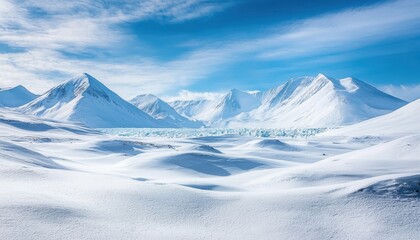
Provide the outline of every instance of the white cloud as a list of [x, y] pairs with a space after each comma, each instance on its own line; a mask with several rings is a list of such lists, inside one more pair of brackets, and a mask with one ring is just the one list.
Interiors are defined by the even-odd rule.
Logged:
[[[60, 53], [53, 50], [43, 49], [37, 49], [24, 52], [3, 54], [0, 54], [0, 72], [2, 72], [0, 87], [6, 87], [21, 84], [28, 87], [30, 90], [40, 93], [60, 82], [68, 79], [83, 72], [88, 72], [103, 82], [113, 90], [120, 94], [127, 99], [135, 96], [141, 93], [150, 93], [159, 95], [173, 90], [175, 84], [177, 88], [187, 87], [193, 79], [199, 79], [205, 76], [205, 73], [211, 71], [214, 66], [208, 62], [221, 62], [214, 59], [221, 57], [210, 52], [201, 52], [200, 56], [194, 55], [188, 55], [183, 58], [167, 62], [158, 62], [148, 59], [139, 59], [134, 62], [130, 61], [126, 62], [122, 61], [115, 63], [110, 58], [110, 61], [81, 60], [69, 59], [64, 56]], [[61, 76], [52, 78], [51, 75], [57, 73]]]
[[278, 27], [266, 36], [246, 41], [233, 42], [220, 51], [230, 50], [237, 52], [255, 52], [260, 59], [286, 59], [292, 57], [307, 57], [319, 54], [340, 53], [366, 46], [379, 41], [384, 41], [406, 36], [412, 36], [420, 33], [420, 2], [416, 0], [400, 0], [364, 7], [347, 10], [331, 14], [327, 14], [292, 23], [288, 25]]
[[392, 85], [382, 85], [377, 88], [389, 94], [404, 100], [408, 101], [412, 101], [420, 98], [420, 84], [406, 85], [394, 85], [390, 84]]
[[131, 35], [122, 31], [117, 24], [129, 21], [138, 21], [154, 18], [160, 21], [177, 22], [206, 16], [230, 6], [228, 0], [221, 4], [217, 1], [212, 2], [199, 0], [151, 0], [139, 1], [135, 0], [109, 1], [79, 0], [64, 2], [60, 0], [0, 0], [0, 42], [12, 47], [18, 47], [19, 51], [0, 53], [0, 70], [3, 74], [0, 78], [0, 87], [22, 84], [36, 92], [41, 93], [56, 83], [81, 72], [89, 72], [127, 98], [142, 92], [159, 93], [169, 90], [176, 83], [178, 87], [186, 86], [193, 79], [200, 79], [213, 65], [208, 63], [214, 57], [206, 51], [188, 54], [181, 58], [167, 62], [161, 62], [139, 56], [135, 59], [108, 59], [104, 60], [76, 59], [66, 56], [62, 52], [80, 53], [89, 52], [94, 54], [98, 51], [105, 52], [110, 48], [130, 40]]
[[[87, 51], [94, 54], [93, 48], [100, 48], [100, 52], [131, 39], [131, 35], [118, 27], [121, 22], [138, 21], [152, 18], [168, 22], [177, 22], [210, 15], [215, 12], [220, 11], [230, 6], [231, 2], [219, 4], [223, 1], [182, 0], [155, 0], [139, 1], [135, 0], [111, 1], [78, 0], [74, 1], [48, 0], [0, 0], [0, 42], [10, 46], [23, 48], [23, 52], [0, 53], [0, 87], [22, 84], [38, 92], [71, 76], [83, 72], [88, 72], [128, 99], [140, 93], [167, 94], [172, 91], [188, 87], [192, 83], [206, 77], [226, 64], [244, 59], [267, 59], [286, 60], [291, 57], [302, 57], [326, 53], [335, 54], [400, 36], [406, 36], [418, 34], [420, 30], [420, 2], [416, 0], [401, 0], [319, 16], [273, 29], [260, 38], [235, 40], [223, 39], [204, 48], [198, 48], [181, 56], [177, 59], [168, 61], [160, 61], [139, 56], [135, 59], [103, 59], [99, 60], [75, 59], [65, 56], [62, 51], [79, 53]], [[35, 8], [47, 13], [40, 18], [29, 13]], [[199, 94], [190, 94], [181, 95], [185, 98], [200, 98]]]
[[137, 1], [133, 0], [111, 1], [77, 0], [73, 1], [51, 0], [1, 0], [0, 7], [0, 28], [2, 32], [0, 36], [0, 41], [12, 46], [35, 48], [42, 48], [68, 50], [74, 48], [80, 51], [85, 47], [106, 47], [121, 41], [130, 36], [117, 29], [117, 24], [129, 21], [139, 21], [152, 18], [170, 22], [178, 22], [206, 16], [224, 9], [229, 6], [229, 2], [223, 3], [198, 0], [153, 0]]

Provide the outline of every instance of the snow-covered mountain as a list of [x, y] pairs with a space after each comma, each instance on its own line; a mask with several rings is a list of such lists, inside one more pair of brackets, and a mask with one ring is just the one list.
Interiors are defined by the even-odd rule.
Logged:
[[258, 98], [257, 95], [248, 93], [237, 89], [232, 89], [226, 94], [221, 97], [222, 98], [212, 100], [186, 101], [178, 101], [170, 103], [178, 112], [182, 114], [191, 118], [196, 119], [207, 122], [208, 124], [213, 126], [240, 113], [250, 111], [259, 107], [261, 103]]
[[142, 94], [144, 95], [139, 95], [134, 98], [130, 101], [133, 105], [156, 119], [161, 120], [175, 127], [198, 128], [204, 126], [201, 122], [191, 120], [181, 115], [173, 108], [167, 103], [154, 95], [150, 94]]
[[351, 136], [368, 136], [377, 135], [386, 136], [391, 135], [402, 136], [416, 134], [420, 133], [420, 99], [418, 99], [390, 113], [367, 120], [359, 123], [334, 130], [321, 134], [328, 136], [334, 135]]
[[197, 119], [205, 120], [211, 122], [215, 122], [222, 121], [243, 112], [247, 112], [252, 110], [260, 106], [259, 100], [253, 95], [236, 89], [232, 89], [225, 95], [221, 99], [213, 101], [208, 103], [206, 107], [197, 115]]
[[34, 94], [21, 85], [12, 88], [8, 88], [0, 89], [0, 107], [16, 107], [21, 106], [33, 100], [39, 96], [35, 94]]
[[370, 85], [354, 78], [346, 78], [338, 80], [320, 74], [315, 77], [307, 77], [292, 79], [282, 85], [269, 90], [263, 93], [261, 97], [261, 106], [253, 111], [245, 112], [227, 120], [226, 125], [236, 127], [240, 127], [244, 126], [251, 127], [324, 127], [344, 125], [355, 123], [374, 117], [388, 113], [406, 104], [406, 102], [382, 92]]
[[65, 121], [80, 122], [90, 127], [169, 127], [164, 123], [154, 119], [119, 96], [93, 77], [85, 73], [80, 76], [70, 80], [53, 88], [44, 94], [27, 104], [19, 107], [20, 111], [42, 117]]
[[191, 119], [196, 119], [195, 116], [211, 101], [209, 100], [179, 100], [175, 101], [169, 102], [167, 103], [172, 107], [180, 114]]
[[[91, 127], [187, 127], [191, 128], [200, 127], [204, 125], [212, 127], [258, 127], [273, 128], [296, 127], [326, 127], [347, 125], [359, 122], [388, 113], [403, 106], [406, 102], [382, 92], [370, 85], [354, 78], [346, 78], [338, 80], [320, 74], [315, 77], [304, 77], [292, 79], [281, 85], [264, 92], [254, 92], [250, 93], [233, 89], [223, 96], [213, 100], [178, 101], [167, 103], [153, 95], [140, 95], [131, 101], [135, 106], [124, 100], [90, 75], [84, 74], [52, 89], [36, 99], [18, 108], [23, 112], [54, 119], [81, 122]], [[2, 97], [0, 90], [0, 104], [7, 106], [18, 106], [20, 105], [3, 104], [1, 100], [11, 100], [18, 99], [25, 102], [35, 96], [22, 87], [8, 90], [12, 97]]]

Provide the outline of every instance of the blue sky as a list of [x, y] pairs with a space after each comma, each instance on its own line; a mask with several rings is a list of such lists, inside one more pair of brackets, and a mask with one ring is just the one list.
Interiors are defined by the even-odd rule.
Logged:
[[264, 90], [280, 84], [290, 78], [307, 75], [315, 75], [320, 72], [335, 78], [353, 76], [394, 94], [412, 99], [420, 95], [420, 0], [378, 1], [315, 0], [310, 1], [248, 0], [145, 0], [141, 1], [129, 0], [77, 0], [73, 1], [51, 0], [0, 0], [0, 87], [23, 84], [33, 91], [40, 93], [57, 84], [82, 72], [89, 72], [118, 93], [127, 98], [143, 93], [151, 93], [168, 98], [211, 98], [231, 88], [247, 90]]

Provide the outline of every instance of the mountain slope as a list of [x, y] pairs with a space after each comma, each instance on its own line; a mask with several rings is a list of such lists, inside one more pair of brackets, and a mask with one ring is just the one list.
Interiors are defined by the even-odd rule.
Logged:
[[259, 100], [253, 95], [236, 89], [232, 89], [225, 95], [221, 99], [212, 101], [206, 108], [197, 115], [197, 119], [200, 119], [212, 122], [216, 122], [222, 120], [227, 119], [238, 114], [242, 112], [247, 112], [252, 110], [260, 106]]
[[33, 101], [19, 108], [20, 111], [42, 117], [60, 120], [79, 122], [91, 127], [166, 127], [164, 124], [154, 119], [145, 113], [121, 98], [97, 80], [85, 73], [81, 75], [53, 88]]
[[0, 107], [18, 107], [23, 105], [33, 100], [38, 96], [32, 93], [24, 87], [20, 85], [17, 86], [12, 88], [10, 88], [0, 89]]
[[197, 121], [193, 121], [181, 115], [174, 110], [170, 105], [159, 98], [151, 94], [142, 94], [144, 95], [139, 95], [131, 100], [130, 102], [141, 110], [148, 114], [156, 119], [160, 120], [173, 126], [174, 127], [180, 127], [197, 128], [203, 126], [202, 122]]
[[191, 119], [196, 119], [195, 116], [211, 101], [209, 100], [176, 100], [178, 101], [168, 102], [168, 104], [176, 111], [183, 116], [187, 117]]
[[205, 121], [208, 125], [213, 126], [220, 124], [223, 120], [228, 119], [240, 113], [250, 111], [260, 106], [259, 96], [245, 92], [236, 89], [232, 89], [226, 94], [220, 98], [212, 100], [184, 101], [177, 101], [170, 103], [173, 108], [179, 113], [190, 118], [195, 119], [202, 121]]
[[265, 127], [325, 127], [345, 125], [359, 122], [374, 117], [388, 113], [406, 104], [406, 102], [382, 92], [370, 85], [354, 78], [348, 78], [337, 80], [321, 74], [313, 78], [308, 77], [293, 79], [278, 87], [272, 89], [264, 93], [261, 98], [263, 102], [259, 108], [247, 113], [243, 113], [227, 121], [227, 125], [236, 127], [240, 126]]
[[379, 135], [399, 135], [403, 136], [413, 134], [420, 133], [420, 98], [392, 112], [385, 115], [380, 116], [349, 126], [344, 127], [340, 129], [330, 131], [321, 135], [327, 135], [329, 136], [333, 135], [354, 136], [370, 135], [374, 136]]

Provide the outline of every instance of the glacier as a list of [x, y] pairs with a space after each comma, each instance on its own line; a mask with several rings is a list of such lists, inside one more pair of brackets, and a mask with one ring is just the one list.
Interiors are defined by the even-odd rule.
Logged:
[[98, 128], [98, 130], [105, 133], [119, 136], [136, 137], [153, 137], [176, 138], [192, 138], [197, 137], [220, 136], [229, 135], [261, 137], [277, 137], [300, 138], [307, 138], [318, 134], [328, 130], [328, 128], [295, 128], [275, 129], [253, 128], [203, 128], [199, 129], [189, 128]]

